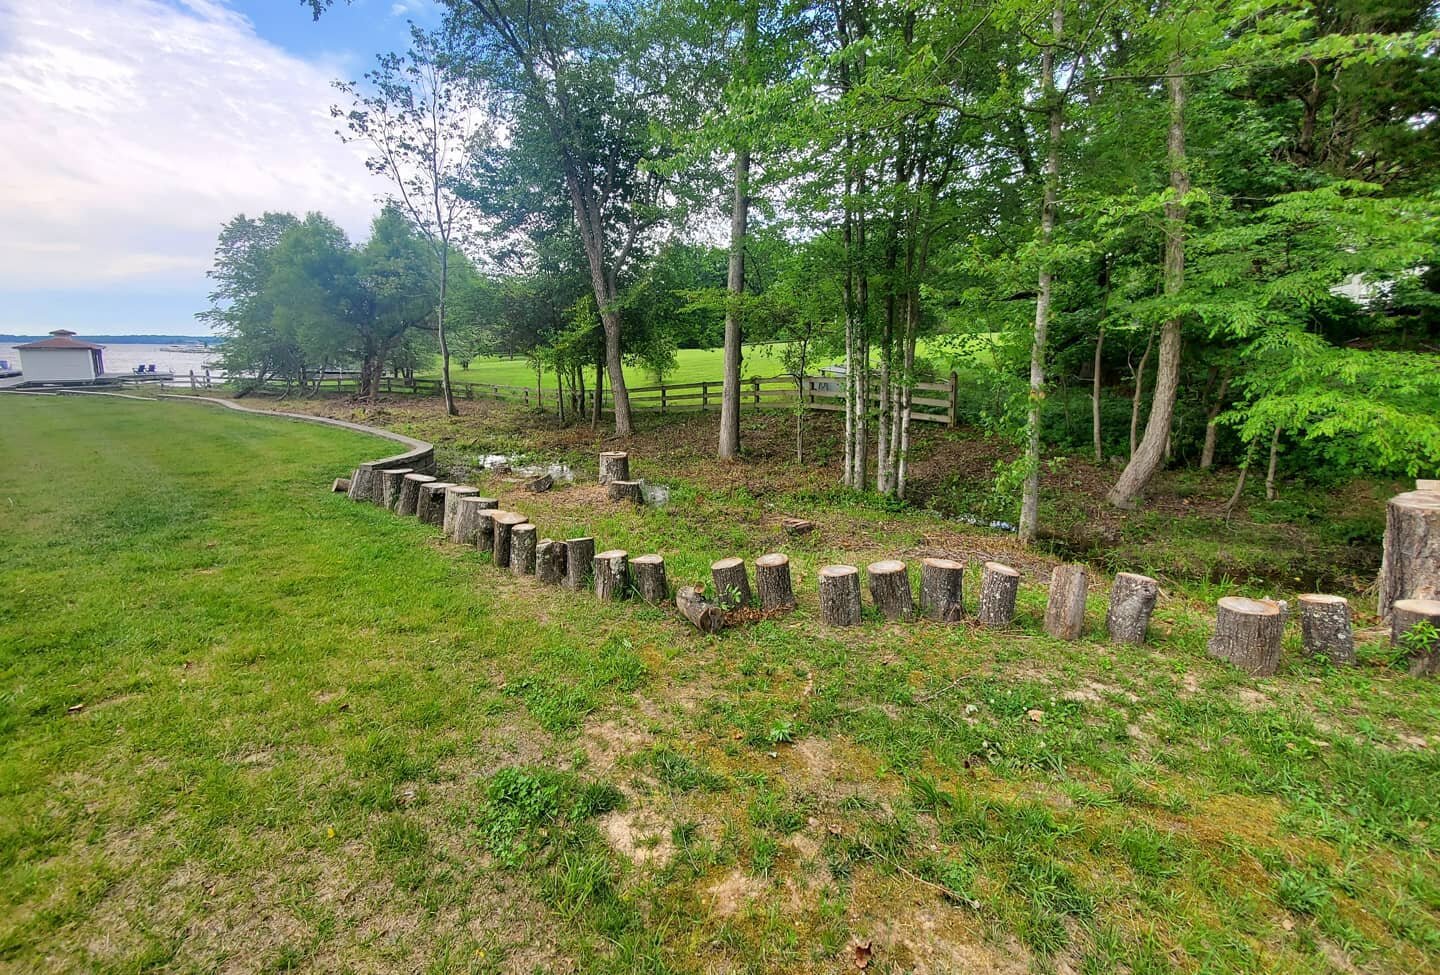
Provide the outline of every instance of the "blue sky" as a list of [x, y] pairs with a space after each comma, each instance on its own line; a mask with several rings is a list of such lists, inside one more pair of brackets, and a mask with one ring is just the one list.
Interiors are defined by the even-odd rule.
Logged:
[[358, 77], [380, 52], [405, 46], [409, 22], [438, 23], [435, 0], [361, 0], [336, 4], [317, 23], [298, 0], [0, 0], [0, 273], [0, 333], [38, 334], [63, 326], [85, 335], [131, 333], [206, 334], [193, 315], [205, 307], [207, 271], [219, 225], [239, 212], [322, 210], [355, 237], [363, 236], [386, 185], [365, 169], [360, 149], [343, 145], [334, 134], [332, 79]]

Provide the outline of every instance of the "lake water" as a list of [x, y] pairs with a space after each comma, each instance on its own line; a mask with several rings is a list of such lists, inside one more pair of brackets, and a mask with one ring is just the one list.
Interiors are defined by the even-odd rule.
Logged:
[[[172, 372], [178, 377], [187, 377], [191, 369], [198, 375], [202, 377], [206, 363], [212, 361], [216, 354], [213, 350], [207, 354], [167, 351], [165, 345], [105, 343], [102, 337], [92, 341], [103, 346], [104, 369], [109, 373], [131, 373], [137, 365], [155, 365], [157, 373]], [[0, 344], [0, 360], [8, 361], [10, 369], [18, 369], [20, 365], [20, 355], [13, 344]], [[212, 369], [214, 373], [218, 374], [218, 369]]]

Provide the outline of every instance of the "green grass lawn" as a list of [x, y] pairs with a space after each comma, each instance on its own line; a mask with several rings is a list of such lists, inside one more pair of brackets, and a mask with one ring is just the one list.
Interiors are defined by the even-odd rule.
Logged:
[[[1041, 633], [1044, 591], [1029, 568], [1014, 631], [867, 621], [854, 631], [827, 631], [816, 622], [812, 576], [817, 566], [945, 545], [974, 555], [1005, 550], [995, 535], [944, 536], [929, 516], [848, 505], [839, 496], [752, 492], [742, 478], [673, 466], [673, 504], [658, 510], [612, 506], [587, 483], [532, 497], [507, 480], [476, 479], [555, 538], [590, 532], [604, 546], [665, 553], [674, 583], [702, 578], [714, 557], [783, 548], [794, 561], [799, 611], [702, 638], [667, 610], [542, 589], [438, 539], [433, 529], [327, 492], [329, 479], [394, 446], [362, 435], [185, 404], [0, 396], [0, 968], [7, 971], [814, 972], [853, 970], [854, 943], [872, 943], [874, 972], [1435, 972], [1440, 953], [1440, 682], [1406, 678], [1373, 633], [1362, 642], [1362, 667], [1338, 672], [1291, 658], [1280, 676], [1256, 681], [1204, 657], [1213, 591], [1167, 585], [1150, 648], [1114, 648], [1101, 640], [1105, 587], [1094, 593], [1083, 640], [1063, 644]], [[772, 524], [782, 510], [817, 517], [822, 531], [791, 541]]]

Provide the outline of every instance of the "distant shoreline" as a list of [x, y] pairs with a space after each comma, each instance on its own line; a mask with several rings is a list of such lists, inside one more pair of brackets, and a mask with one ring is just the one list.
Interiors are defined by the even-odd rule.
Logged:
[[[218, 345], [219, 341], [215, 336], [177, 335], [167, 334], [145, 335], [140, 334], [128, 335], [101, 335], [86, 333], [76, 329], [78, 337], [99, 344], [143, 344], [164, 345], [169, 344], [192, 345]], [[12, 344], [43, 340], [49, 335], [26, 335], [0, 334], [0, 344]]]

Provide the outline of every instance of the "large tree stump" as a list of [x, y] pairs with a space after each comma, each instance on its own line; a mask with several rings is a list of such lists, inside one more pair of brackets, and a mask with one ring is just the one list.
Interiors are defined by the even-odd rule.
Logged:
[[628, 501], [637, 505], [643, 505], [644, 501], [643, 484], [638, 480], [610, 480], [606, 486], [608, 500], [617, 501]]
[[1287, 614], [1284, 605], [1275, 601], [1231, 596], [1218, 600], [1216, 627], [1207, 647], [1208, 655], [1228, 662], [1255, 676], [1269, 676], [1277, 672], [1281, 657], [1281, 643]]
[[632, 580], [642, 599], [651, 604], [658, 605], [668, 602], [669, 597], [664, 560], [659, 554], [647, 554], [632, 559], [629, 564]]
[[821, 620], [827, 625], [836, 626], [858, 625], [861, 621], [861, 591], [858, 568], [847, 565], [829, 565], [821, 568], [818, 573], [818, 590]]
[[779, 553], [769, 553], [757, 558], [755, 564], [756, 593], [761, 609], [765, 611], [787, 610], [795, 608], [796, 602], [793, 592], [789, 560], [786, 555]]
[[752, 595], [745, 564], [742, 559], [730, 557], [713, 562], [711, 568], [716, 598], [726, 610], [751, 605]]
[[724, 626], [725, 614], [716, 603], [708, 599], [694, 587], [686, 586], [679, 589], [676, 596], [676, 605], [679, 612], [702, 632], [714, 634], [719, 632]]
[[625, 597], [628, 580], [628, 553], [623, 550], [608, 550], [595, 555], [593, 560], [594, 582], [594, 591], [597, 599], [604, 601], [619, 601]]
[[396, 508], [397, 515], [413, 517], [417, 512], [421, 487], [437, 480], [433, 476], [415, 473], [404, 475], [401, 485], [401, 489]]
[[584, 589], [590, 576], [595, 550], [595, 540], [591, 537], [581, 537], [566, 540], [564, 544], [566, 549], [565, 559], [566, 567], [565, 587], [572, 590], [579, 591]]
[[1440, 638], [1424, 641], [1412, 636], [1407, 641], [1407, 635], [1421, 622], [1427, 623], [1440, 632], [1440, 600], [1429, 599], [1396, 600], [1392, 607], [1391, 620], [1392, 631], [1391, 640], [1392, 646], [1404, 646], [1408, 643], [1415, 644], [1409, 647], [1409, 673], [1413, 676], [1429, 676], [1440, 675]]
[[986, 562], [983, 567], [982, 579], [977, 618], [980, 623], [987, 626], [1006, 627], [1014, 621], [1016, 598], [1021, 574], [1011, 567], [995, 562]]
[[513, 530], [516, 526], [527, 523], [528, 519], [523, 515], [516, 512], [504, 511], [494, 511], [491, 516], [493, 535], [493, 564], [498, 568], [509, 568], [512, 548]]
[[936, 621], [948, 623], [958, 622], [964, 617], [963, 598], [963, 580], [965, 569], [964, 563], [950, 559], [929, 557], [922, 560], [922, 569], [920, 593], [920, 611], [922, 616]]
[[457, 543], [464, 545], [479, 545], [483, 551], [489, 549], [488, 543], [482, 539], [488, 535], [488, 518], [491, 511], [488, 505], [489, 499], [482, 499], [475, 495], [463, 495], [458, 500], [457, 509], [452, 525], [451, 539]]
[[[475, 520], [474, 538], [473, 543], [479, 552], [493, 555], [495, 542], [494, 516], [500, 512], [498, 508], [489, 508], [479, 503], [479, 509], [474, 516]], [[476, 501], [461, 502], [466, 505], [476, 504]]]
[[566, 563], [564, 542], [551, 539], [541, 539], [536, 544], [536, 576], [540, 582], [552, 585], [559, 585], [565, 577]]
[[629, 480], [629, 456], [627, 452], [621, 451], [604, 451], [599, 454], [599, 483], [603, 485], [615, 480]]
[[442, 533], [448, 537], [455, 538], [455, 520], [458, 513], [460, 498], [478, 495], [479, 488], [466, 485], [454, 485], [446, 490], [442, 518]]
[[868, 586], [874, 603], [886, 619], [910, 621], [914, 619], [914, 600], [905, 563], [897, 560], [883, 560], [867, 565]]
[[1353, 665], [1356, 659], [1350, 612], [1347, 599], [1327, 594], [1306, 594], [1298, 596], [1302, 641], [1306, 655], [1323, 657], [1335, 665]]
[[514, 575], [534, 575], [536, 570], [536, 555], [537, 533], [534, 525], [527, 522], [515, 526], [511, 529], [510, 540], [509, 567]]
[[397, 509], [405, 476], [416, 472], [412, 469], [406, 468], [381, 471], [381, 482], [382, 486], [381, 505], [393, 512]]
[[1145, 643], [1152, 614], [1158, 598], [1159, 586], [1155, 579], [1143, 575], [1121, 572], [1115, 577], [1110, 594], [1106, 623], [1111, 641], [1116, 643], [1140, 645]]
[[433, 481], [427, 484], [422, 485], [416, 513], [419, 520], [423, 523], [434, 525], [439, 525], [443, 518], [445, 499], [447, 489], [453, 486], [450, 482]]
[[351, 478], [348, 496], [352, 501], [374, 501], [376, 489], [378, 485], [378, 474], [375, 469], [366, 465], [362, 465], [356, 469]]
[[1046, 633], [1058, 639], [1077, 640], [1083, 630], [1089, 578], [1083, 565], [1063, 564], [1053, 568], [1044, 621]]
[[1379, 581], [1378, 612], [1382, 618], [1390, 616], [1393, 603], [1403, 599], [1440, 600], [1440, 493], [1428, 491], [1413, 491], [1396, 496], [1387, 503], [1383, 558]]

